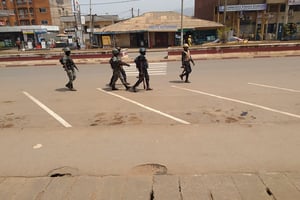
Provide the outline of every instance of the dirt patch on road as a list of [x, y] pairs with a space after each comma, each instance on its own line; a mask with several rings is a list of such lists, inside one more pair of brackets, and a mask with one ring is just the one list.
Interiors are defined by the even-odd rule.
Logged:
[[202, 113], [202, 121], [204, 121], [212, 123], [217, 123], [236, 124], [251, 124], [256, 118], [255, 116], [251, 115], [252, 110], [242, 111], [234, 109], [236, 108], [231, 108], [227, 110], [223, 110], [219, 108], [215, 108], [207, 109], [206, 107]]
[[1, 129], [8, 128], [12, 128], [16, 126], [16, 125], [21, 123], [21, 121], [23, 121], [25, 117], [19, 116], [17, 116], [13, 113], [8, 113], [3, 116], [0, 116], [0, 127]]
[[129, 113], [128, 115], [125, 113], [97, 113], [91, 121], [90, 119], [90, 126], [97, 126], [101, 125], [112, 126], [120, 125], [137, 124], [141, 124], [142, 122], [142, 120], [134, 113]]

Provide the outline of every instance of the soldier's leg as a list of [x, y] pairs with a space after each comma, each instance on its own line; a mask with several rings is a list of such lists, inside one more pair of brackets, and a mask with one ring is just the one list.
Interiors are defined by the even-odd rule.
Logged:
[[132, 88], [135, 93], [136, 91], [136, 87], [138, 87], [140, 83], [142, 83], [144, 79], [144, 75], [143, 74], [139, 74], [139, 78]]
[[130, 89], [130, 88], [124, 79], [124, 78], [121, 73], [120, 71], [119, 75], [119, 79], [120, 77], [121, 82], [124, 86], [126, 89], [126, 90]]
[[152, 90], [152, 87], [151, 89], [149, 83], [150, 79], [147, 69], [145, 72], [145, 74], [146, 86], [146, 90]]
[[72, 75], [72, 71], [70, 70], [68, 70], [66, 71], [69, 81], [66, 85], [66, 88], [67, 86], [70, 90], [72, 88], [71, 85], [72, 87], [73, 76]]
[[188, 65], [186, 69], [186, 77], [185, 82], [188, 83], [189, 83], [189, 76], [192, 70], [190, 65]]
[[120, 69], [121, 75], [123, 78], [126, 84], [129, 85], [129, 83], [127, 81], [127, 76], [125, 71], [123, 67]]
[[117, 79], [118, 81], [119, 76], [119, 72], [116, 70], [114, 70], [112, 79], [112, 83], [111, 86], [112, 90], [117, 90], [117, 88], [115, 86]]

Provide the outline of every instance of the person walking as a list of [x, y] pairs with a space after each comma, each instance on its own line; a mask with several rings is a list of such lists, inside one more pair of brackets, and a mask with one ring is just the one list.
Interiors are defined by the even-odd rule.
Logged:
[[124, 80], [122, 75], [121, 74], [121, 68], [123, 65], [130, 66], [130, 65], [124, 62], [122, 62], [119, 56], [119, 52], [118, 49], [113, 49], [112, 52], [112, 58], [110, 59], [110, 63], [113, 70], [113, 72], [112, 81], [110, 87], [111, 85], [112, 90], [118, 90], [115, 86], [116, 82], [119, 78], [126, 89], [127, 90], [131, 88], [126, 84], [126, 82]]
[[[121, 75], [123, 78], [123, 79], [127, 85], [131, 85], [127, 82], [127, 76], [125, 71], [123, 65], [120, 66], [120, 71]], [[122, 61], [121, 49], [122, 48], [118, 47], [116, 48], [119, 52], [118, 56], [121, 61]], [[111, 86], [113, 81], [113, 74], [110, 80], [109, 86]], [[130, 65], [124, 62], [121, 62], [127, 66], [131, 66]]]
[[139, 53], [140, 51], [140, 55], [137, 57], [136, 57], [134, 61], [139, 72], [138, 80], [137, 81], [132, 88], [133, 90], [133, 92], [137, 92], [135, 88], [139, 86], [139, 84], [145, 81], [146, 83], [146, 87], [144, 84], [144, 88], [147, 90], [152, 90], [152, 88], [150, 88], [149, 81], [148, 66], [148, 62], [145, 56], [146, 54], [146, 49], [144, 48], [140, 48]]
[[183, 80], [184, 75], [185, 77], [185, 81], [186, 83], [190, 83], [189, 78], [189, 76], [192, 71], [191, 64], [190, 65], [191, 61], [194, 66], [195, 64], [191, 56], [190, 50], [189, 49], [189, 45], [185, 43], [183, 46], [182, 56], [181, 61], [182, 59], [182, 66], [183, 70], [181, 74], [179, 75], [181, 80]]
[[[129, 83], [127, 81], [127, 76], [123, 66], [122, 64], [120, 68], [121, 75], [122, 75], [124, 80], [127, 85], [129, 85]], [[122, 47], [117, 47], [117, 49], [119, 52], [119, 57], [121, 60], [122, 62], [121, 48]]]
[[78, 71], [79, 71], [77, 67], [70, 56], [71, 52], [70, 48], [69, 47], [65, 47], [64, 50], [65, 55], [60, 59], [60, 63], [62, 64], [64, 69], [66, 72], [69, 79], [69, 81], [65, 86], [71, 90], [72, 91], [76, 91], [73, 86], [73, 83], [76, 78], [76, 74], [75, 69]]
[[17, 39], [16, 44], [16, 45], [18, 49], [19, 52], [21, 49], [21, 43], [20, 39]]
[[192, 37], [193, 36], [189, 35], [187, 41], [190, 48], [192, 45]]

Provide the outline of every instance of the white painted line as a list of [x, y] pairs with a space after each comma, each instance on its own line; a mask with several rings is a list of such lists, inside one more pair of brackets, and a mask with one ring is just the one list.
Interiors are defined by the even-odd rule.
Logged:
[[24, 91], [22, 92], [30, 99], [44, 110], [50, 115], [53, 117], [58, 121], [64, 126], [67, 128], [73, 127], [61, 117], [57, 114], [42, 103], [34, 97], [28, 93]]
[[256, 104], [248, 102], [235, 99], [224, 97], [199, 91], [176, 86], [171, 86], [174, 88], [175, 88], [188, 91], [195, 93], [202, 94], [208, 96], [214, 97], [216, 98], [225, 100], [238, 103], [247, 105], [258, 108], [269, 111], [285, 115], [296, 118], [300, 119], [300, 115], [298, 115], [290, 113], [283, 111], [278, 110]]
[[250, 85], [258, 86], [263, 87], [275, 89], [282, 90], [286, 91], [299, 93], [300, 91], [298, 90], [291, 89], [279, 87], [267, 85], [254, 83], [247, 83]]
[[168, 114], [164, 113], [160, 111], [147, 106], [130, 99], [127, 98], [119, 95], [112, 92], [108, 92], [100, 88], [98, 88], [96, 89], [107, 94], [117, 97], [126, 101], [134, 104], [150, 111], [154, 112], [163, 116], [171, 119], [180, 123], [188, 125], [192, 123], [190, 123], [188, 122], [178, 118], [172, 116]]

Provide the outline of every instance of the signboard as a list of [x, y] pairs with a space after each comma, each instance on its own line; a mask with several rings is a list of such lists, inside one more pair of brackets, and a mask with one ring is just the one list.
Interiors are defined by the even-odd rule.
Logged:
[[30, 29], [24, 29], [22, 30], [23, 34], [34, 34], [34, 30]]
[[[255, 11], [266, 10], [267, 6], [267, 4], [247, 4], [243, 5], [228, 5], [226, 6], [226, 10], [227, 12], [244, 11]], [[219, 12], [224, 12], [224, 6], [220, 6], [219, 8]], [[297, 0], [299, 1], [300, 1], [300, 0]]]
[[300, 5], [300, 0], [289, 0], [288, 3], [288, 5]]
[[111, 41], [110, 36], [102, 36], [102, 40], [103, 46], [110, 46], [111, 45]]

